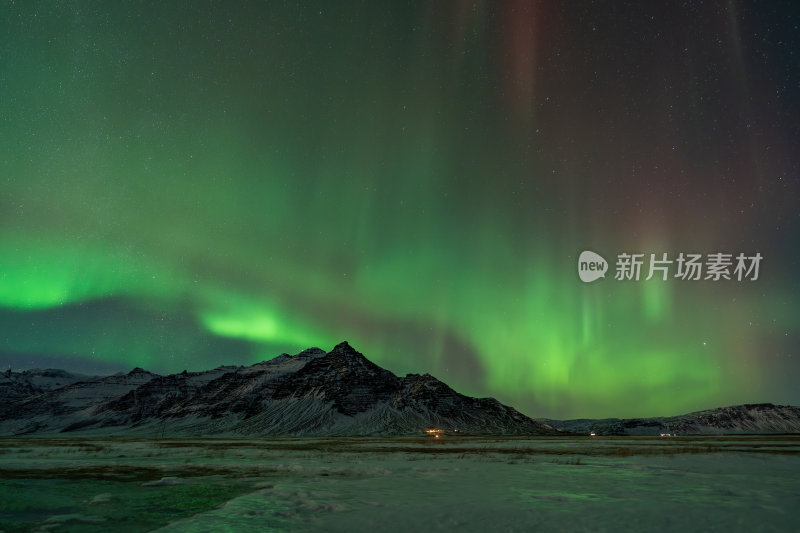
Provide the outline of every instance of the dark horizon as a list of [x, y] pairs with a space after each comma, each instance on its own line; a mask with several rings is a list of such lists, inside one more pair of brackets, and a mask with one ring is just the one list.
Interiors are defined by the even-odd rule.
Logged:
[[[743, 407], [747, 408], [762, 406], [787, 407], [800, 407], [791, 405], [783, 405], [777, 402], [762, 401], [758, 402], [748, 402], [740, 404], [711, 406], [690, 411], [666, 414], [655, 414], [632, 417], [611, 416], [597, 417], [585, 417], [579, 416], [563, 419], [538, 413], [530, 413], [511, 404], [502, 403], [518, 411], [529, 418], [536, 420], [547, 420], [568, 422], [578, 420], [595, 420], [599, 421], [613, 419], [617, 420], [669, 418], [692, 414], [698, 412]], [[150, 369], [139, 367], [124, 369], [106, 374], [89, 374], [77, 372], [66, 368], [57, 368], [53, 367], [37, 368], [10, 369], [14, 372], [19, 373], [34, 370], [51, 370], [64, 371], [74, 375], [81, 375], [92, 378], [102, 378], [117, 375], [127, 375], [139, 369], [149, 372], [159, 377], [165, 377], [171, 375], [179, 374], [184, 371], [169, 373], [152, 372]], [[294, 357], [306, 351], [319, 349], [329, 354], [336, 348], [345, 344], [357, 352], [361, 353], [358, 348], [351, 345], [348, 340], [342, 340], [328, 351], [318, 347], [310, 347], [295, 354], [281, 353], [272, 358], [246, 365], [231, 365], [238, 368], [244, 368], [275, 359], [284, 355]], [[218, 367], [201, 369], [183, 369], [191, 373], [201, 373], [213, 370], [222, 366], [231, 366], [229, 365], [219, 365]], [[445, 381], [434, 375], [433, 377], [454, 389], [457, 393], [465, 394]], [[403, 374], [398, 374], [389, 369], [385, 369], [402, 378]], [[412, 372], [405, 375], [420, 375], [420, 372]], [[366, 354], [361, 354], [365, 357], [372, 362]]]

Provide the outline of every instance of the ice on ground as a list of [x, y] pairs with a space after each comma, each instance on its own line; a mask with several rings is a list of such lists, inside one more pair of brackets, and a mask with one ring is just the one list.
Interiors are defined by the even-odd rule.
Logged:
[[0, 529], [104, 531], [110, 523], [123, 524], [131, 531], [195, 532], [208, 531], [407, 531], [412, 529], [478, 531], [799, 531], [797, 481], [800, 470], [800, 437], [794, 437], [645, 439], [641, 438], [439, 439], [349, 439], [36, 440], [10, 439], [0, 440]]
[[142, 487], [153, 486], [164, 486], [175, 485], [183, 483], [183, 480], [180, 478], [172, 476], [167, 476], [169, 477], [164, 477], [156, 481], [153, 481], [142, 483]]

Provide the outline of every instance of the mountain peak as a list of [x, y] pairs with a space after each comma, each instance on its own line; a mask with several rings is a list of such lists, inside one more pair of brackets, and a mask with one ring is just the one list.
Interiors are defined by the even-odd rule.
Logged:
[[355, 355], [364, 356], [356, 350], [346, 341], [346, 340], [336, 345], [331, 351], [330, 354]]
[[512, 408], [459, 394], [429, 375], [401, 379], [388, 370], [376, 365], [344, 340], [329, 351], [311, 348], [293, 357], [284, 354], [251, 369], [173, 374], [161, 377], [137, 367], [128, 374], [111, 376], [102, 380], [78, 383], [50, 391], [47, 404], [37, 401], [42, 390], [29, 388], [14, 391], [14, 400], [25, 408], [0, 411], [0, 436], [19, 433], [67, 431], [98, 431], [113, 427], [113, 433], [129, 431], [139, 434], [151, 431], [163, 436], [166, 425], [173, 435], [244, 434], [269, 436], [290, 435], [420, 435], [425, 428], [436, 427], [457, 428], [467, 434], [556, 434], [554, 430], [521, 415]]

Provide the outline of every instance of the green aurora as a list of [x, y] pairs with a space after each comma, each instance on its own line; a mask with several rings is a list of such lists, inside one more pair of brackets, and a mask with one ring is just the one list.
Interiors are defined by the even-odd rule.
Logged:
[[[800, 404], [799, 208], [800, 64], [796, 9], [721, 2], [682, 10], [652, 3], [629, 6], [510, 2], [216, 3], [6, 3], [0, 37], [0, 362], [19, 368], [53, 366], [93, 373], [141, 367], [162, 373], [251, 363], [314, 346], [328, 349], [343, 339], [394, 373], [429, 372], [465, 394], [493, 396], [533, 417], [665, 416], [728, 404], [768, 401]], [[757, 281], [615, 281], [612, 274], [616, 253], [762, 253], [761, 275]], [[612, 263], [606, 279], [585, 285], [577, 277], [577, 255], [583, 250], [596, 250]]]

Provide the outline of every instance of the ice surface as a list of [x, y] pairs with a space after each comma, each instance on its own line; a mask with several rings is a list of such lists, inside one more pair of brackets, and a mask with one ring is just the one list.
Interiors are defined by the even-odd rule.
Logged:
[[496, 439], [459, 437], [387, 439], [347, 438], [303, 439], [0, 439], [0, 530], [108, 531], [110, 526], [128, 531], [407, 531], [412, 530], [511, 531], [800, 531], [798, 480], [800, 472], [800, 438], [796, 436], [763, 437], [647, 438], [516, 438]]

